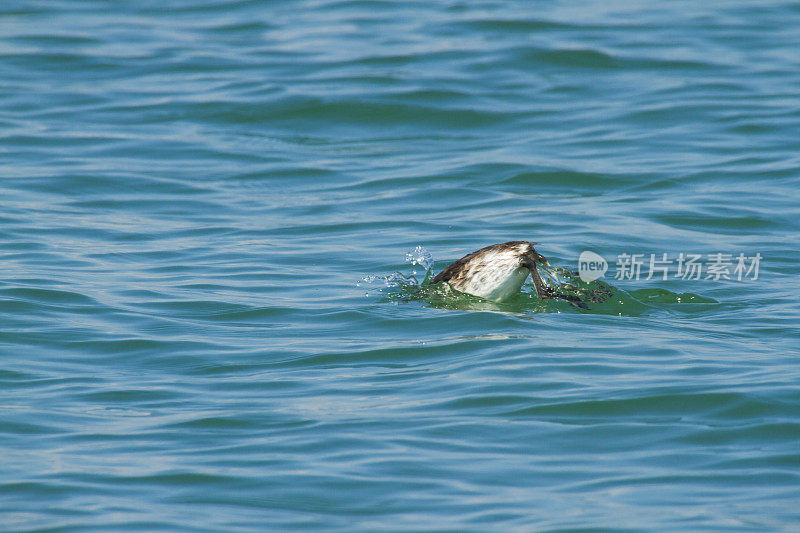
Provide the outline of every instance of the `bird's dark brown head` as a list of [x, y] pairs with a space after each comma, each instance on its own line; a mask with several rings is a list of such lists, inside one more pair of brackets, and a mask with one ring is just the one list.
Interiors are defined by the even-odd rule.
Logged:
[[535, 250], [534, 245], [541, 244], [539, 243], [529, 242], [531, 243], [525, 243], [529, 245], [527, 250], [522, 254], [522, 265], [533, 271], [536, 267], [537, 264], [541, 264], [549, 266], [549, 261]]
[[546, 299], [552, 297], [550, 288], [546, 286], [542, 279], [537, 267], [538, 263], [545, 266], [550, 266], [549, 261], [535, 250], [534, 245], [541, 243], [526, 243], [530, 245], [523, 255], [522, 260], [522, 266], [526, 267], [530, 272], [530, 276], [540, 299]]

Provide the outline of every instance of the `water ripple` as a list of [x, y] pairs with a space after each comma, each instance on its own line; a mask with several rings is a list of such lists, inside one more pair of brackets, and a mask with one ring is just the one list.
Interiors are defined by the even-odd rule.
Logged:
[[[8, 530], [221, 531], [280, 530], [441, 531], [617, 529], [790, 530], [798, 524], [798, 254], [798, 82], [796, 34], [800, 10], [788, 2], [541, 4], [507, 2], [324, 0], [221, 0], [118, 3], [56, 1], [0, 4], [0, 151], [0, 513]], [[622, 253], [762, 254], [758, 280], [611, 279], [614, 298], [587, 311], [565, 301], [541, 303], [529, 289], [505, 305], [447, 296], [421, 286], [426, 273], [483, 246], [513, 239], [533, 240], [554, 266], [573, 269], [581, 251], [592, 250], [613, 262]]]

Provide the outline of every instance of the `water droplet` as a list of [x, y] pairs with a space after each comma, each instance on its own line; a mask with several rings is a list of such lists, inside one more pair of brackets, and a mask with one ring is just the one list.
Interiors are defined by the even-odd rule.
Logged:
[[406, 253], [405, 258], [406, 262], [410, 262], [413, 266], [420, 265], [426, 270], [430, 269], [433, 264], [432, 254], [423, 247], [421, 246], [417, 246], [410, 252]]

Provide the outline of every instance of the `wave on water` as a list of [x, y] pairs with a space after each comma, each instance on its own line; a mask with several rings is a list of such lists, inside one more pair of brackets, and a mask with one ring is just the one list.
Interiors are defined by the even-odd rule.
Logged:
[[558, 266], [540, 266], [540, 273], [544, 282], [552, 291], [554, 298], [545, 300], [539, 298], [529, 277], [519, 294], [503, 302], [494, 302], [454, 290], [446, 283], [428, 284], [435, 274], [433, 254], [420, 245], [405, 254], [406, 272], [398, 269], [387, 275], [365, 275], [355, 285], [365, 289], [364, 297], [379, 296], [379, 302], [405, 303], [419, 302], [428, 307], [443, 309], [524, 313], [583, 313], [625, 316], [637, 316], [659, 311], [674, 311], [677, 305], [685, 306], [690, 305], [693, 310], [717, 304], [716, 300], [691, 293], [677, 293], [661, 288], [652, 288], [627, 291], [600, 280], [584, 282], [577, 272]]

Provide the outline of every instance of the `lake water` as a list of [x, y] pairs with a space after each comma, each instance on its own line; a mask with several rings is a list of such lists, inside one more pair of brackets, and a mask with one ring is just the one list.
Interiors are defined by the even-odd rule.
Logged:
[[[800, 58], [800, 7], [786, 0], [710, 2], [371, 1], [367, 0], [122, 2], [54, 0], [10, 1], [0, 7], [0, 528], [7, 531], [416, 531], [673, 530], [796, 531], [800, 518]], [[450, 262], [485, 245], [518, 239], [535, 241], [553, 266], [575, 270], [584, 250], [606, 259], [613, 298], [581, 308], [564, 301], [537, 302], [529, 285], [512, 301], [497, 305], [419, 287], [430, 259], [434, 275]], [[700, 278], [677, 270], [692, 253], [699, 256]], [[639, 277], [624, 265], [633, 254], [643, 263]], [[749, 270], [735, 272], [740, 255]]]

